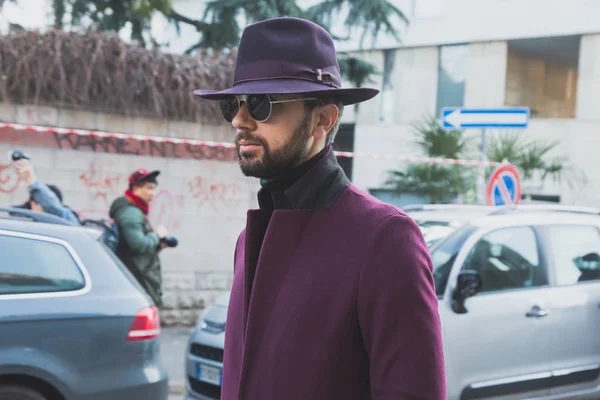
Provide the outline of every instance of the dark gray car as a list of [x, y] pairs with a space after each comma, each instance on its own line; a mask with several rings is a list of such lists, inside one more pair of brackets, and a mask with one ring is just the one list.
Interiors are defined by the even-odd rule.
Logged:
[[168, 395], [168, 378], [160, 360], [159, 342], [160, 328], [158, 310], [120, 261], [98, 240], [99, 232], [89, 228], [72, 226], [57, 218], [39, 213], [1, 209], [0, 217], [0, 399], [37, 400], [92, 400], [99, 399], [122, 400], [128, 399], [165, 400]]

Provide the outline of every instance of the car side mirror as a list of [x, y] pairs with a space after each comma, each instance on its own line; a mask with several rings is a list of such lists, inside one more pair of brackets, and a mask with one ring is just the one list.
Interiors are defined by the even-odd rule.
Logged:
[[479, 292], [482, 284], [480, 275], [477, 271], [471, 270], [464, 270], [459, 273], [456, 286], [452, 294], [452, 307], [453, 311], [459, 314], [463, 314], [468, 312], [465, 306], [465, 300], [468, 298], [473, 296]]

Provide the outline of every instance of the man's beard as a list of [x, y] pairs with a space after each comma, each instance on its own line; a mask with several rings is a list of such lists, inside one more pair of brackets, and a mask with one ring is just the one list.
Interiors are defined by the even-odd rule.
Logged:
[[[240, 167], [244, 175], [259, 178], [270, 178], [278, 176], [292, 169], [305, 161], [309, 151], [306, 146], [308, 140], [311, 134], [310, 130], [311, 114], [307, 113], [299, 127], [285, 144], [277, 150], [271, 150], [267, 142], [261, 138], [253, 136], [247, 132], [238, 134], [235, 141]], [[261, 145], [263, 151], [262, 158], [243, 158], [240, 152], [240, 140], [246, 140]]]

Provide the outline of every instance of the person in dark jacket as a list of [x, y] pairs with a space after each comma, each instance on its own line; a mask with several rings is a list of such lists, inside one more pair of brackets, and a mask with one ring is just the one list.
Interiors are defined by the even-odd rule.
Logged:
[[413, 399], [444, 400], [447, 394], [441, 329], [431, 258], [423, 237], [416, 223], [397, 207], [381, 202], [350, 183], [337, 161], [332, 145], [344, 106], [368, 100], [379, 94], [377, 90], [365, 88], [342, 89], [339, 67], [332, 38], [323, 28], [309, 21], [293, 18], [274, 18], [251, 25], [244, 30], [238, 50], [233, 87], [222, 91], [197, 90], [193, 93], [203, 99], [219, 101], [223, 116], [238, 131], [235, 140], [241, 170], [245, 175], [260, 178], [259, 209], [249, 211], [245, 228], [239, 237], [234, 254], [234, 277], [227, 318], [221, 400], [406, 400]]
[[119, 232], [119, 241], [117, 249], [117, 255], [153, 300], [157, 306], [162, 306], [162, 279], [159, 253], [166, 245], [160, 241], [168, 235], [167, 231], [163, 226], [159, 226], [154, 230], [151, 226], [148, 216], [150, 204], [154, 197], [157, 185], [157, 176], [161, 173], [157, 171], [150, 172], [144, 169], [138, 169], [129, 177], [129, 187], [123, 196], [116, 199], [110, 207], [109, 215], [117, 225]]

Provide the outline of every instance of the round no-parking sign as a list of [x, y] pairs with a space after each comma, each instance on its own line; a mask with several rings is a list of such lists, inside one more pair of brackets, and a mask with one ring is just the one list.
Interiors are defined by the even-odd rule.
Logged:
[[487, 195], [487, 204], [491, 206], [513, 205], [518, 204], [521, 198], [521, 183], [519, 174], [517, 169], [514, 165], [508, 164], [499, 167], [493, 172], [488, 182]]

